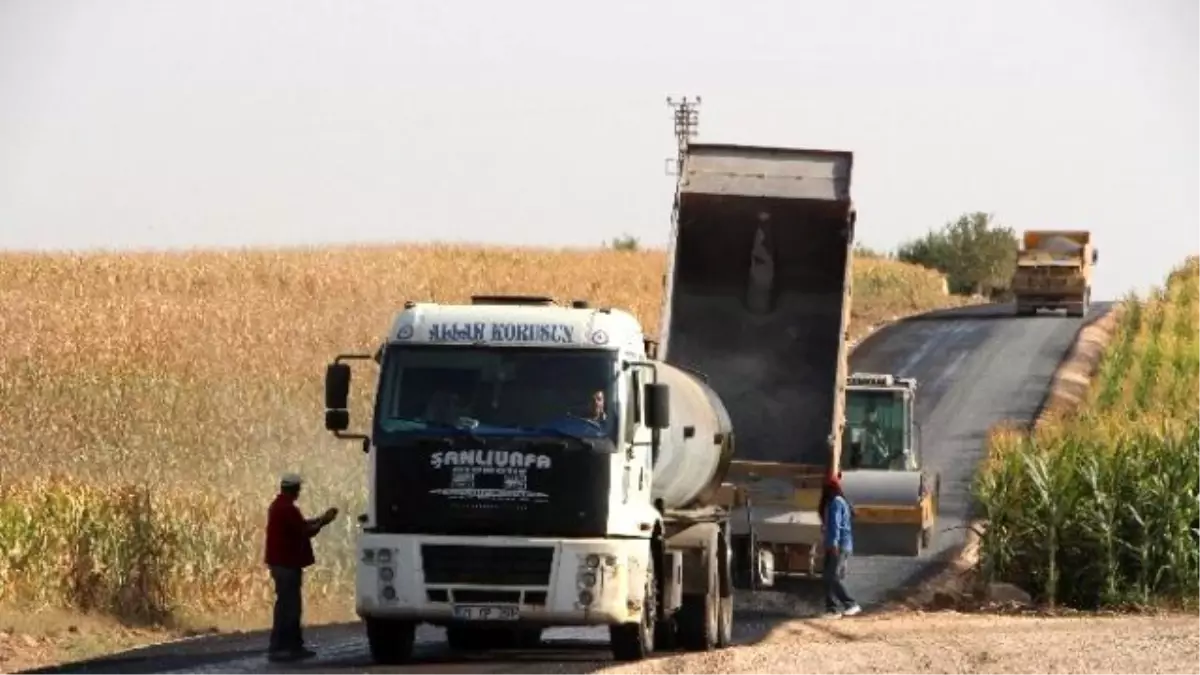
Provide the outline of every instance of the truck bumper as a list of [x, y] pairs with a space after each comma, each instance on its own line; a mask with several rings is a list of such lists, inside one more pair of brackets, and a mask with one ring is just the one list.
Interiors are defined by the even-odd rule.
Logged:
[[1021, 307], [1036, 307], [1048, 309], [1067, 309], [1076, 307], [1084, 300], [1081, 294], [1047, 296], [1049, 295], [1034, 295], [1017, 295], [1015, 298], [1017, 305]]
[[[570, 540], [492, 537], [451, 537], [363, 533], [359, 536], [356, 578], [356, 611], [360, 617], [408, 620], [444, 625], [468, 621], [486, 621], [503, 626], [608, 625], [637, 621], [640, 616], [645, 574], [650, 562], [649, 540], [574, 539]], [[469, 617], [456, 613], [456, 608], [473, 612]]]

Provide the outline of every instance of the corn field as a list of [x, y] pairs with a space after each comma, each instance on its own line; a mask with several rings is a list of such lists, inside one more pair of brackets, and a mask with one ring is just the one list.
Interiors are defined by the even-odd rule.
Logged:
[[[265, 513], [281, 472], [295, 469], [310, 478], [299, 504], [308, 516], [335, 505], [344, 515], [314, 540], [318, 563], [305, 581], [310, 603], [325, 601], [352, 613], [354, 516], [364, 511], [365, 459], [357, 445], [334, 440], [323, 430], [322, 380], [325, 364], [339, 352], [373, 350], [404, 300], [465, 301], [474, 293], [535, 293], [629, 308], [653, 335], [657, 330], [665, 256], [659, 251], [554, 251], [434, 245], [183, 254], [0, 255], [0, 582], [0, 600], [83, 608], [152, 621], [184, 613], [219, 614], [261, 612], [269, 608], [268, 579], [261, 564]], [[855, 300], [852, 333], [897, 315], [961, 303], [945, 295], [939, 273], [887, 260], [861, 259], [854, 266]], [[370, 409], [369, 371], [356, 375], [351, 423], [362, 425]]]
[[1200, 589], [1197, 542], [1192, 531], [1200, 514], [1197, 491], [1200, 484], [1200, 329], [1197, 310], [1198, 262], [1194, 255], [1170, 274], [1164, 286], [1144, 298], [1128, 297], [1114, 334], [1094, 376], [1088, 400], [1076, 413], [1041, 425], [1031, 434], [1008, 428], [992, 435], [989, 461], [976, 480], [976, 495], [987, 525], [980, 543], [983, 579], [1013, 582], [1047, 604], [1086, 607], [1195, 603]]

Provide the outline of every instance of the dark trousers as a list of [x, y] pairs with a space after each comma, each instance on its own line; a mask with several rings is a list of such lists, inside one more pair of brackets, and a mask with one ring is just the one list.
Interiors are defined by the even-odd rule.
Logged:
[[302, 569], [277, 566], [270, 566], [275, 592], [275, 599], [272, 630], [270, 636], [269, 650], [273, 652], [284, 652], [300, 650], [304, 645], [301, 626], [302, 604]]
[[850, 554], [839, 550], [836, 554], [826, 550], [822, 572], [825, 589], [825, 598], [826, 609], [832, 612], [837, 611], [839, 602], [847, 609], [856, 603], [846, 590], [843, 581], [845, 574], [847, 561]]

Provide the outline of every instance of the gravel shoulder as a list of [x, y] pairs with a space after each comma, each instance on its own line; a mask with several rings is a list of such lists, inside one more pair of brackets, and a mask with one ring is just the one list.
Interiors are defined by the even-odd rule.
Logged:
[[602, 668], [599, 673], [951, 673], [974, 672], [1005, 673], [1200, 673], [1200, 618], [1196, 615], [1169, 614], [1148, 616], [1068, 616], [1052, 617], [894, 611], [837, 620], [823, 619], [795, 620], [779, 625], [763, 642], [704, 654], [675, 655], [639, 663]]

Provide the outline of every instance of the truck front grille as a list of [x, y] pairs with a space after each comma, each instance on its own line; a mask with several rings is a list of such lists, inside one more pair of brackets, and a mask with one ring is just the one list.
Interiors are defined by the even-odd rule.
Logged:
[[422, 545], [422, 563], [426, 584], [468, 584], [502, 586], [545, 586], [549, 584], [554, 549], [550, 547], [518, 547], [496, 546], [446, 545]]

